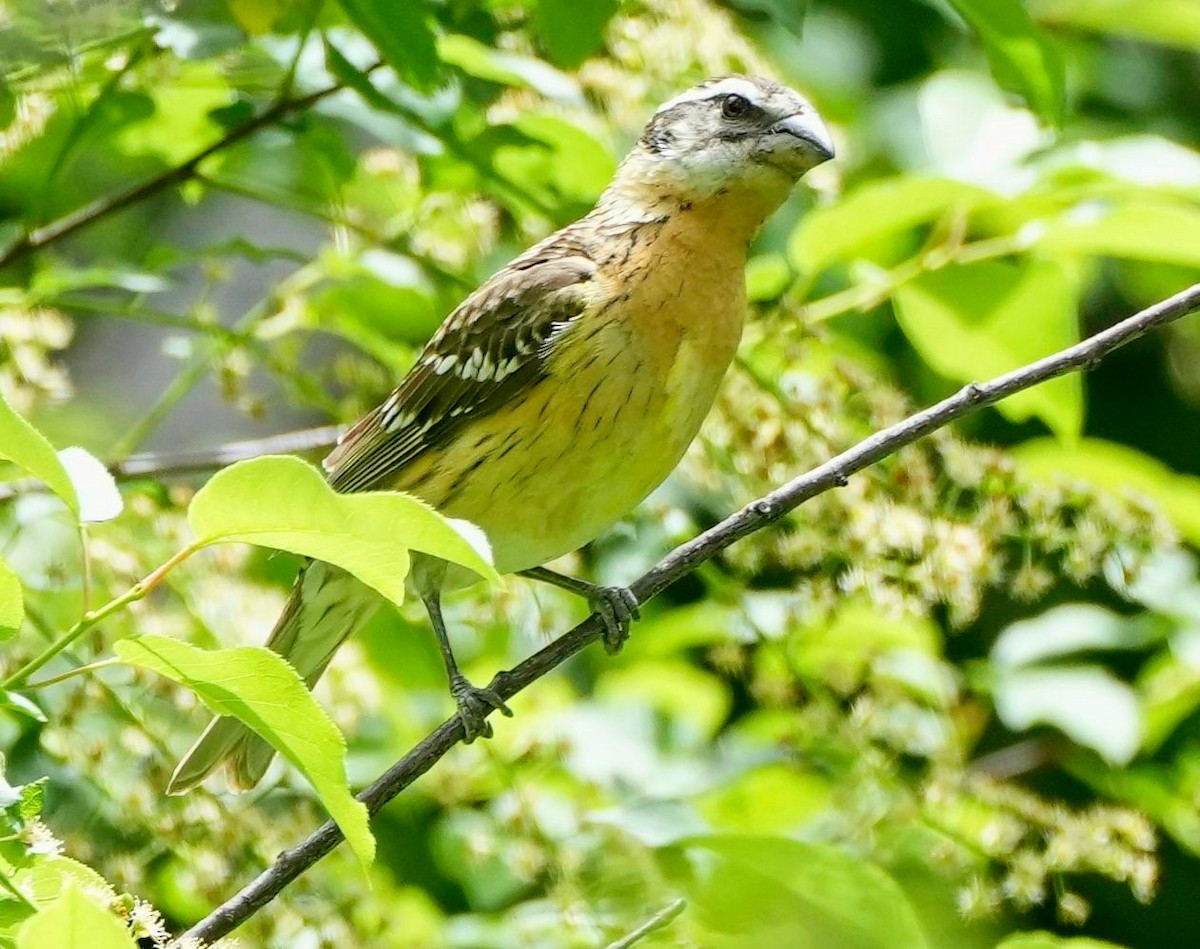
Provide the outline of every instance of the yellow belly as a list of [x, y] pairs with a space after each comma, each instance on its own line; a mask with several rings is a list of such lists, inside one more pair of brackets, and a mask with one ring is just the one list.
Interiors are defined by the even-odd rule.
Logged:
[[463, 429], [451, 444], [429, 452], [402, 473], [396, 487], [424, 498], [448, 516], [468, 519], [488, 533], [498, 571], [513, 572], [539, 565], [583, 546], [629, 512], [669, 475], [691, 442], [712, 405], [740, 338], [745, 306], [743, 275], [744, 245], [732, 245], [729, 254], [695, 253], [696, 233], [674, 234], [668, 230], [636, 261], [628, 262], [620, 286], [602, 283], [597, 289], [597, 311], [610, 301], [601, 318], [584, 317], [566, 333], [550, 363], [550, 376], [521, 394], [515, 403]]
[[[649, 372], [638, 373], [634, 354], [623, 354], [607, 365], [566, 363], [561, 374], [553, 376], [529, 391], [514, 410], [469, 427], [454, 444], [411, 471], [403, 488], [427, 499], [449, 516], [463, 518], [480, 526], [489, 537], [498, 570], [511, 573], [552, 560], [589, 542], [636, 506], [672, 471], [695, 435], [714, 398], [725, 366], [698, 368], [693, 348], [685, 344], [680, 351], [679, 374], [666, 385]], [[448, 473], [466, 471], [478, 459], [485, 459], [470, 474], [453, 480]]]

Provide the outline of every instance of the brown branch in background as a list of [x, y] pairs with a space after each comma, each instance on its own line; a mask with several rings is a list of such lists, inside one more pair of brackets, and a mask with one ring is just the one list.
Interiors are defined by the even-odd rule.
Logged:
[[[297, 98], [283, 97], [246, 122], [232, 129], [221, 138], [181, 163], [123, 192], [103, 197], [28, 232], [0, 254], [0, 270], [97, 222], [174, 186], [187, 182], [196, 176], [200, 165], [207, 159], [294, 112], [302, 111], [344, 88], [343, 83], [336, 83]], [[362, 71], [367, 74], [383, 65], [378, 62]]]
[[110, 466], [109, 471], [118, 479], [169, 477], [215, 470], [236, 462], [269, 454], [303, 454], [331, 449], [345, 426], [327, 425], [269, 436], [227, 443], [212, 448], [178, 452], [146, 452], [133, 455]]
[[[1090, 369], [1112, 351], [1154, 328], [1179, 319], [1200, 307], [1199, 283], [1067, 349], [981, 384], [971, 383], [946, 399], [880, 431], [823, 464], [750, 504], [690, 541], [679, 546], [630, 586], [641, 605], [677, 580], [739, 540], [758, 531], [817, 495], [847, 483], [849, 477], [879, 460], [962, 417], [1013, 394], [1070, 372]], [[283, 852], [269, 868], [183, 935], [209, 943], [231, 932], [279, 894], [285, 886], [330, 852], [344, 837], [334, 823], [328, 821], [300, 844]], [[458, 716], [445, 721], [358, 796], [373, 815], [430, 768], [465, 736]], [[506, 701], [601, 637], [602, 624], [595, 614], [508, 671], [498, 673], [489, 685]]]
[[[181, 451], [150, 452], [140, 453], [108, 465], [108, 470], [116, 479], [158, 478], [165, 479], [216, 470], [235, 462], [270, 454], [307, 454], [331, 449], [344, 427], [339, 425], [328, 425], [258, 438], [227, 443], [210, 448]], [[45, 483], [33, 478], [24, 478], [0, 485], [0, 503], [10, 500], [20, 493], [46, 491]]]

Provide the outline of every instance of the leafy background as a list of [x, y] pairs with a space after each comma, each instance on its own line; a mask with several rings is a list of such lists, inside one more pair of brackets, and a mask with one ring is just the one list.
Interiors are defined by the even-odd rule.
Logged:
[[[203, 915], [341, 804], [281, 763], [254, 794], [162, 794], [172, 767], [204, 719], [196, 693], [156, 673], [203, 650], [261, 643], [295, 573], [296, 556], [237, 545], [206, 548], [135, 598], [133, 584], [195, 541], [185, 511], [204, 473], [123, 480], [117, 518], [87, 517], [104, 485], [82, 492], [15, 412], [59, 446], [80, 445], [107, 463], [354, 418], [386, 393], [440, 319], [470, 288], [529, 243], [588, 209], [654, 104], [700, 78], [732, 71], [765, 72], [805, 89], [834, 128], [840, 150], [763, 230], [747, 273], [754, 317], [718, 407], [680, 471], [626, 524], [562, 566], [611, 582], [626, 580], [724, 513], [959, 384], [1019, 366], [1189, 284], [1200, 264], [1200, 5], [1190, 0], [891, 0], [729, 0], [491, 0], [194, 0], [11, 0], [0, 7], [0, 313], [1, 473], [15, 483], [0, 507], [0, 624], [7, 675], [74, 629], [41, 678], [119, 654], [127, 660], [41, 688], [10, 682], [0, 715], [8, 783], [0, 786], [0, 945], [67, 945], [69, 926], [111, 946], [156, 945]], [[493, 740], [457, 749], [373, 822], [378, 858], [365, 870], [341, 847], [238, 933], [249, 946], [596, 946], [620, 938], [680, 897], [687, 905], [645, 945], [981, 946], [1165, 945], [1189, 929], [1200, 888], [1200, 587], [1193, 551], [1200, 542], [1200, 330], [1194, 319], [1132, 345], [1087, 374], [1043, 385], [911, 448], [732, 550], [651, 605], [620, 658], [592, 650], [520, 696]], [[388, 606], [339, 656], [317, 695], [347, 739], [349, 784], [367, 783], [449, 713], [437, 650], [417, 608]], [[469, 673], [480, 682], [583, 615], [572, 599], [516, 581], [457, 597], [449, 611]], [[82, 606], [119, 605], [92, 622]], [[56, 495], [21, 481], [32, 470]]]

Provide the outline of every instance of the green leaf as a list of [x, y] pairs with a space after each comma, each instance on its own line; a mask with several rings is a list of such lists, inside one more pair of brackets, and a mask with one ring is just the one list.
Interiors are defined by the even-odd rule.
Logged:
[[18, 949], [119, 949], [137, 949], [135, 942], [124, 925], [111, 913], [86, 896], [76, 886], [69, 886], [60, 897], [36, 915], [25, 921], [18, 932], [16, 944]]
[[1192, 0], [1118, 0], [1031, 0], [1032, 13], [1042, 22], [1054, 26], [1072, 27], [1146, 40], [1194, 51], [1200, 48], [1200, 6]]
[[1023, 96], [1032, 108], [1051, 124], [1061, 125], [1065, 112], [1065, 68], [1058, 49], [1033, 22], [1021, 0], [950, 0], [951, 4], [969, 24], [983, 43], [993, 74], [1000, 85]]
[[19, 629], [24, 617], [24, 601], [22, 588], [18, 575], [0, 558], [0, 640], [9, 638]]
[[236, 541], [285, 550], [340, 566], [396, 604], [404, 602], [404, 581], [409, 568], [409, 550], [417, 550], [465, 567], [490, 580], [498, 581], [482, 532], [464, 522], [447, 520], [419, 499], [395, 492], [369, 492], [342, 495], [332, 490], [315, 468], [298, 458], [283, 456], [266, 456], [233, 464], [214, 475], [195, 495], [188, 510], [188, 521], [200, 545]]
[[561, 67], [570, 69], [578, 67], [583, 61], [601, 48], [604, 28], [620, 6], [618, 0], [590, 0], [586, 3], [580, 3], [576, 0], [538, 0], [534, 13], [533, 24], [540, 42], [552, 62]]
[[350, 794], [345, 771], [346, 741], [292, 667], [281, 656], [264, 647], [239, 647], [207, 651], [167, 637], [146, 636], [118, 641], [113, 650], [126, 663], [147, 668], [191, 689], [214, 714], [233, 716], [277, 749], [303, 773], [365, 867], [373, 861], [375, 847], [365, 806]]
[[931, 656], [937, 655], [940, 639], [936, 625], [927, 620], [912, 616], [891, 616], [862, 600], [850, 599], [842, 603], [834, 616], [820, 620], [788, 639], [788, 662], [800, 677], [832, 686], [839, 691], [848, 694], [859, 688], [872, 665], [881, 657], [899, 651], [919, 652]]
[[694, 801], [701, 814], [714, 829], [731, 832], [786, 834], [810, 824], [834, 808], [834, 794], [832, 782], [816, 768], [804, 771], [790, 763], [771, 763], [747, 771], [728, 782], [698, 795]]
[[778, 299], [787, 289], [792, 281], [792, 272], [785, 257], [778, 253], [768, 253], [754, 256], [748, 261], [745, 272], [747, 298], [752, 302], [766, 302]]
[[179, 164], [213, 141], [221, 131], [209, 113], [232, 102], [234, 95], [217, 64], [208, 60], [177, 64], [180, 74], [175, 82], [155, 83], [147, 90], [153, 99], [154, 107], [151, 113], [127, 124], [113, 136], [112, 147], [118, 152], [131, 155], [155, 155], [168, 164]]
[[682, 660], [647, 660], [607, 671], [596, 685], [595, 694], [598, 698], [611, 701], [615, 708], [624, 703], [634, 703], [660, 712], [666, 722], [670, 722], [674, 728], [690, 733], [689, 737], [703, 736], [704, 740], [712, 740], [729, 714], [731, 699], [728, 688], [721, 679]]
[[[990, 261], [952, 266], [924, 274], [899, 288], [894, 295], [898, 320], [908, 339], [926, 362], [941, 375], [959, 382], [978, 381], [1005, 373], [1077, 342], [1076, 290], [1061, 267], [1049, 261], [1028, 260], [1018, 265]], [[1083, 387], [1078, 374], [1070, 374], [1021, 392], [997, 404], [999, 411], [1017, 422], [1038, 416], [1064, 441], [1077, 437], [1083, 422]]]
[[78, 513], [79, 504], [75, 489], [55, 450], [39, 432], [16, 412], [0, 393], [0, 460], [11, 461], [42, 481], [71, 508], [73, 512]]
[[693, 911], [712, 936], [703, 943], [709, 946], [836, 946], [840, 949], [919, 949], [928, 945], [913, 908], [899, 885], [881, 867], [831, 846], [764, 836], [714, 836], [689, 839], [680, 846], [708, 867], [692, 899]]
[[1138, 700], [1132, 689], [1100, 666], [1023, 667], [1001, 671], [993, 687], [997, 714], [1007, 727], [1021, 732], [1039, 723], [1055, 726], [1079, 744], [1093, 749], [1113, 765], [1126, 765], [1139, 750], [1143, 732]]
[[48, 721], [47, 717], [38, 705], [25, 695], [15, 691], [0, 689], [0, 708], [4, 708], [43, 723]]
[[[614, 159], [597, 140], [581, 129], [556, 117], [540, 114], [526, 114], [507, 126], [499, 126], [491, 131], [501, 136], [508, 128], [519, 132], [516, 143], [498, 143], [492, 152], [492, 165], [506, 180], [520, 183], [550, 207], [566, 201], [589, 206], [597, 199], [612, 177], [615, 167]], [[478, 142], [488, 141], [482, 135]]]
[[551, 98], [575, 102], [580, 99], [579, 87], [572, 78], [544, 62], [532, 57], [495, 49], [467, 36], [459, 34], [447, 34], [438, 39], [438, 52], [443, 60], [475, 78], [503, 85], [531, 89]]
[[109, 885], [99, 873], [86, 865], [67, 857], [38, 854], [27, 866], [18, 869], [14, 876], [14, 882], [39, 905], [48, 904], [58, 899], [71, 887], [103, 889]]
[[991, 662], [1006, 668], [1025, 666], [1047, 659], [1100, 650], [1129, 650], [1142, 648], [1161, 637], [1165, 630], [1140, 617], [1125, 617], [1094, 604], [1077, 603], [1056, 606], [1033, 618], [1012, 623], [1001, 632], [991, 650]]
[[1123, 949], [1119, 945], [1105, 941], [1097, 940], [1085, 937], [1060, 937], [1048, 932], [1038, 932], [1020, 933], [1011, 935], [998, 944], [996, 949]]
[[789, 259], [797, 269], [810, 274], [817, 274], [832, 264], [848, 261], [885, 239], [933, 221], [952, 213], [964, 213], [976, 206], [996, 202], [996, 195], [984, 189], [950, 179], [904, 176], [866, 185], [857, 189], [836, 204], [811, 211], [801, 220], [789, 241], [788, 250]]
[[338, 0], [349, 19], [374, 43], [383, 58], [405, 81], [422, 90], [432, 89], [438, 79], [439, 63], [434, 35], [427, 21], [425, 4], [420, 0]]
[[123, 510], [123, 500], [111, 472], [97, 459], [84, 448], [73, 446], [58, 451], [58, 458], [71, 481], [77, 495], [79, 520], [88, 523], [104, 522], [116, 518]]
[[1084, 439], [1068, 447], [1049, 439], [1039, 439], [1022, 443], [1013, 450], [1019, 470], [1028, 478], [1060, 480], [1064, 478], [1076, 479], [1112, 493], [1119, 497], [1130, 493], [1143, 494], [1159, 506], [1187, 541], [1200, 547], [1200, 477], [1180, 474], [1153, 458], [1129, 447], [1097, 439]]
[[807, 0], [727, 0], [734, 8], [752, 14], [756, 13], [768, 16], [797, 37], [802, 37], [804, 20], [808, 8]]
[[1146, 201], [1123, 203], [1099, 214], [1077, 215], [1049, 222], [1037, 238], [1039, 247], [1054, 251], [1159, 262], [1200, 268], [1200, 210], [1184, 204]]

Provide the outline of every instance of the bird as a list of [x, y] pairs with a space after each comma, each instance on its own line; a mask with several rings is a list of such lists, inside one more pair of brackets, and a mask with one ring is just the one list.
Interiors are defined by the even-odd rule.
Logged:
[[[552, 572], [543, 565], [582, 547], [626, 515], [671, 473], [698, 432], [738, 347], [746, 311], [744, 270], [751, 240], [804, 174], [835, 156], [830, 132], [812, 104], [796, 90], [768, 78], [734, 75], [708, 79], [659, 106], [590, 212], [533, 246], [485, 281], [450, 313], [390, 396], [348, 429], [323, 463], [328, 482], [336, 491], [400, 490], [422, 499], [447, 516], [469, 521], [487, 534], [496, 570], [550, 583], [584, 596], [603, 621], [605, 648], [618, 651], [638, 613], [638, 601], [627, 588], [602, 586]], [[303, 565], [267, 646], [287, 659], [311, 689], [342, 642], [373, 613], [379, 598], [342, 569], [314, 560]], [[467, 581], [465, 570], [415, 553], [407, 583], [421, 598], [438, 641], [466, 741], [491, 736], [490, 712], [512, 713], [494, 691], [469, 683], [454, 658], [441, 608], [441, 592]], [[261, 781], [275, 750], [233, 717], [216, 717], [179, 763], [167, 791], [181, 794], [224, 764], [232, 789], [246, 790]]]

